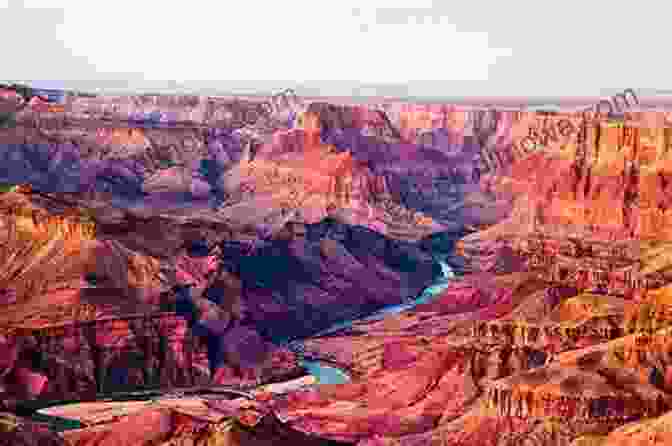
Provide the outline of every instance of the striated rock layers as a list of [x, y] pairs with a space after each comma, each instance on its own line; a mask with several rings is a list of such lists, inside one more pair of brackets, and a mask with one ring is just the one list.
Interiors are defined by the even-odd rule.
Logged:
[[[241, 290], [229, 273], [220, 269], [220, 259], [208, 252], [204, 257], [182, 247], [193, 237], [193, 229], [179, 227], [167, 233], [153, 234], [153, 239], [142, 237], [142, 232], [162, 222], [126, 222], [127, 231], [116, 239], [103, 209], [98, 223], [92, 215], [82, 221], [86, 209], [60, 202], [54, 197], [32, 197], [30, 192], [11, 192], [2, 196], [5, 235], [1, 259], [3, 266], [2, 286], [13, 299], [3, 303], [2, 374], [3, 399], [12, 407], [14, 401], [34, 398], [49, 399], [92, 399], [98, 394], [148, 387], [179, 387], [217, 383], [253, 382], [297, 375], [300, 370], [292, 353], [275, 348], [260, 338], [254, 328], [242, 323]], [[197, 295], [213, 287], [223, 293], [218, 303]], [[193, 296], [179, 293], [186, 284], [195, 290]], [[213, 343], [215, 335], [222, 340]]]
[[[399, 103], [386, 108], [305, 104], [285, 109], [243, 124], [236, 109], [256, 107], [254, 99], [239, 102], [201, 98], [71, 98], [62, 111], [25, 108], [15, 116], [15, 126], [0, 129], [0, 176], [4, 182], [31, 184], [2, 195], [0, 292], [3, 302], [2, 383], [6, 402], [34, 398], [93, 398], [95, 393], [148, 386], [239, 385], [300, 373], [295, 356], [270, 344], [316, 332], [334, 322], [413, 297], [438, 274], [438, 254], [465, 274], [432, 302], [382, 320], [357, 322], [347, 333], [305, 341], [306, 353], [348, 367], [354, 379], [346, 385], [322, 385], [278, 397], [266, 395], [261, 416], [226, 408], [249, 428], [239, 442], [248, 445], [286, 429], [364, 445], [568, 445], [573, 441], [640, 441], [640, 427], [609, 432], [626, 423], [660, 417], [655, 431], [662, 431], [671, 402], [666, 312], [669, 241], [666, 226], [670, 132], [654, 113], [633, 113], [619, 127], [563, 113], [553, 117], [515, 112]], [[118, 432], [127, 428], [129, 443], [166, 442], [179, 433], [181, 441], [205, 441], [206, 426], [173, 411], [149, 410], [123, 421], [64, 434], [77, 444], [119, 444]], [[543, 138], [543, 147], [532, 149], [520, 139], [561, 126], [563, 118], [577, 130]], [[159, 111], [162, 117], [148, 124], [146, 115]]]
[[7, 446], [33, 446], [37, 445], [52, 446], [66, 446], [66, 442], [54, 432], [50, 430], [48, 425], [31, 421], [8, 413], [0, 412], [0, 445]]
[[[623, 314], [623, 308], [606, 306], [610, 298], [598, 299], [563, 291], [548, 298], [543, 282], [528, 274], [490, 279], [480, 276], [450, 287], [434, 302], [382, 320], [356, 323], [351, 334], [305, 341], [306, 349], [314, 357], [324, 357], [354, 369], [356, 379], [345, 385], [324, 385], [314, 390], [290, 393], [286, 399], [272, 402], [279, 416], [294, 428], [317, 435], [369, 445], [479, 444], [512, 445], [531, 441], [535, 444], [567, 444], [582, 436], [603, 434], [620, 425], [640, 418], [661, 416], [672, 407], [665, 381], [652, 383], [649, 376], [652, 367], [669, 370], [664, 331], [645, 344], [638, 335], [623, 336], [621, 331], [603, 334], [603, 323], [610, 314]], [[508, 335], [470, 335], [473, 324], [484, 320], [501, 327], [532, 324], [550, 327], [551, 331], [540, 330], [538, 340], [526, 343], [511, 330]], [[497, 301], [502, 290], [512, 290], [513, 300], [508, 308]], [[536, 319], [524, 315], [534, 304]], [[565, 327], [575, 327], [578, 322], [584, 329], [573, 332]], [[465, 306], [470, 299], [474, 307]]]
[[[133, 446], [143, 444], [149, 444], [183, 446], [235, 445], [264, 446], [282, 443], [304, 446], [340, 446], [348, 443], [326, 440], [309, 436], [285, 427], [272, 415], [268, 414], [255, 419], [253, 423], [234, 421], [227, 417], [218, 408], [216, 403], [209, 406], [172, 404], [161, 403], [159, 408], [148, 408], [120, 417], [116, 421], [102, 425], [78, 430], [64, 432], [62, 436], [68, 445], [76, 446], [97, 445], [118, 445]], [[249, 430], [252, 425], [255, 431]]]
[[[52, 399], [92, 397], [94, 393], [148, 386], [185, 386], [207, 383], [231, 383], [274, 379], [299, 372], [292, 355], [269, 345], [267, 341], [315, 332], [332, 322], [414, 297], [440, 270], [424, 244], [415, 242], [441, 228], [430, 219], [393, 205], [383, 179], [344, 153], [319, 164], [327, 146], [302, 146], [293, 157], [254, 161], [229, 132], [191, 133], [192, 137], [209, 139], [218, 155], [212, 155], [201, 144], [159, 129], [89, 130], [84, 122], [73, 128], [19, 127], [2, 132], [5, 181], [30, 184], [0, 196], [2, 207], [3, 267], [0, 280], [6, 310], [2, 317], [8, 335], [3, 345], [9, 354], [3, 377], [8, 401], [35, 397]], [[159, 173], [166, 179], [184, 172], [187, 185], [198, 177], [209, 183], [220, 201], [192, 204], [181, 191], [164, 182], [153, 182], [152, 169], [160, 170], [144, 131], [160, 137], [195, 149], [175, 152], [183, 157], [181, 169]], [[249, 198], [240, 183], [241, 178], [259, 185]], [[205, 254], [190, 253], [188, 246], [205, 241]], [[300, 179], [302, 187], [280, 188]], [[77, 182], [70, 182], [67, 171], [80, 176]], [[314, 192], [302, 186], [315, 185]], [[252, 212], [256, 208], [271, 215]]]
[[[659, 213], [664, 214], [664, 164], [667, 151], [667, 131], [658, 131], [649, 114], [634, 115], [639, 127], [623, 129], [594, 123], [587, 127], [578, 142], [570, 140], [539, 153], [518, 153], [516, 158], [479, 178], [482, 193], [491, 197], [489, 203], [512, 198], [512, 211], [504, 220], [466, 236], [456, 244], [471, 270], [491, 272], [471, 275], [449, 286], [437, 300], [384, 320], [357, 322], [347, 333], [303, 342], [311, 356], [338, 362], [356, 372], [352, 383], [295, 392], [273, 403], [280, 417], [297, 430], [365, 445], [460, 445], [577, 444], [663, 444], [666, 417], [672, 403], [669, 392], [670, 361], [667, 343], [668, 245], [663, 228], [655, 234], [647, 220], [652, 218], [651, 202], [640, 199], [647, 193], [659, 201]], [[659, 187], [643, 180], [658, 175]], [[648, 425], [652, 432], [647, 438], [642, 432]]]

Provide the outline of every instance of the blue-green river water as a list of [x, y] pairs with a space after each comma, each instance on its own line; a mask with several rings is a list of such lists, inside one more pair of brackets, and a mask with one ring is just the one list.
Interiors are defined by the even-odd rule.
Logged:
[[[441, 276], [436, 279], [435, 283], [424, 289], [422, 293], [414, 300], [406, 303], [387, 306], [364, 318], [358, 319], [356, 321], [365, 321], [378, 320], [382, 319], [388, 315], [400, 313], [410, 309], [419, 304], [426, 303], [430, 301], [446, 289], [451, 280], [455, 278], [455, 274], [447, 263], [443, 261], [439, 261], [442, 271]], [[315, 376], [319, 384], [340, 384], [348, 382], [350, 378], [346, 372], [336, 367], [328, 365], [323, 362], [310, 360], [302, 360], [301, 365], [306, 368], [311, 375]], [[319, 336], [339, 331], [351, 327], [355, 320], [346, 320], [335, 324], [313, 336]], [[296, 341], [292, 345], [297, 346]]]
[[[342, 321], [333, 325], [327, 329], [312, 336], [320, 336], [348, 328], [356, 321], [379, 320], [388, 315], [399, 313], [412, 308], [419, 304], [429, 302], [443, 291], [455, 277], [455, 273], [445, 262], [439, 261], [443, 273], [415, 299], [406, 303], [387, 306], [364, 318]], [[350, 381], [350, 376], [344, 370], [324, 362], [311, 360], [302, 360], [301, 365], [312, 375], [317, 379], [317, 384], [342, 384]], [[80, 421], [50, 416], [37, 412], [33, 414], [33, 421], [48, 422], [57, 430], [61, 431], [81, 427]], [[289, 345], [291, 349], [301, 344], [300, 339], [292, 342], [287, 341], [283, 342]], [[140, 397], [135, 399], [144, 399]]]

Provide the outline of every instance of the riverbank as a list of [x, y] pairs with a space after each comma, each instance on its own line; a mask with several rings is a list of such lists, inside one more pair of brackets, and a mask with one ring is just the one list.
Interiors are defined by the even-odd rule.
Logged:
[[[271, 388], [274, 384], [283, 389], [280, 393], [294, 391], [301, 387], [308, 388], [325, 384], [344, 384], [357, 377], [357, 373], [346, 364], [340, 363], [333, 358], [321, 357], [312, 354], [305, 359], [302, 340], [289, 340], [285, 343], [290, 349], [302, 357], [300, 364], [314, 379], [314, 383], [301, 381], [305, 376], [298, 377], [293, 376], [282, 382], [276, 380], [262, 384], [254, 383], [233, 387], [200, 387], [173, 389], [152, 389], [112, 394], [102, 394], [97, 396], [96, 400], [91, 402], [106, 403], [116, 402], [121, 403], [147, 402], [147, 403], [170, 395], [174, 398], [179, 397], [214, 395], [221, 397], [225, 394], [234, 395], [243, 392], [265, 392], [276, 393]], [[428, 302], [443, 291], [456, 274], [443, 260], [438, 260], [441, 267], [441, 273], [432, 284], [425, 288], [417, 298], [410, 302], [387, 306], [373, 313], [366, 314], [361, 318], [342, 321], [306, 339], [316, 338], [327, 335], [334, 335], [344, 330], [351, 329], [353, 324], [359, 321], [369, 321], [381, 319], [388, 315], [400, 313], [410, 309], [419, 304]], [[82, 404], [82, 401], [57, 401], [47, 402], [34, 400], [18, 403], [16, 413], [30, 418], [34, 421], [48, 423], [60, 432], [70, 429], [77, 429], [82, 427], [79, 420], [49, 414], [48, 408]], [[298, 387], [291, 384], [297, 377], [300, 382]]]
[[[361, 318], [342, 321], [304, 340], [313, 339], [329, 335], [337, 335], [345, 330], [352, 329], [353, 324], [360, 321], [365, 322], [380, 320], [387, 316], [409, 310], [418, 305], [428, 303], [446, 289], [451, 280], [455, 279], [456, 275], [450, 266], [443, 260], [438, 260], [441, 267], [441, 275], [414, 300], [406, 303], [387, 306], [373, 313]], [[305, 346], [302, 341], [294, 340], [286, 344], [288, 348], [301, 357], [300, 365], [304, 367], [317, 378], [318, 384], [343, 384], [349, 382], [356, 373], [350, 366], [339, 362], [332, 357], [320, 357], [311, 353], [310, 359], [305, 358]]]

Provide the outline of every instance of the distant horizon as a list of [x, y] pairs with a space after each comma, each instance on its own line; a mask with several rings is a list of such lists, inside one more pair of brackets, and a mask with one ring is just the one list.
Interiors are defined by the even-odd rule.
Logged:
[[[523, 103], [530, 105], [554, 105], [558, 102], [570, 104], [581, 104], [585, 102], [608, 97], [621, 91], [614, 89], [608, 89], [612, 93], [572, 95], [532, 94], [528, 95], [494, 94], [467, 95], [463, 94], [404, 94], [403, 90], [409, 90], [408, 86], [397, 84], [354, 84], [349, 87], [353, 92], [349, 93], [342, 91], [328, 91], [348, 89], [343, 85], [334, 89], [334, 84], [347, 84], [349, 81], [316, 81], [298, 84], [285, 83], [281, 88], [281, 82], [275, 81], [260, 82], [261, 84], [278, 85], [278, 87], [256, 86], [233, 86], [228, 88], [211, 86], [199, 86], [189, 82], [179, 83], [172, 81], [145, 81], [140, 85], [132, 85], [122, 80], [99, 81], [93, 80], [65, 81], [21, 80], [1, 80], [7, 84], [18, 83], [25, 84], [38, 89], [73, 91], [96, 94], [109, 95], [115, 94], [128, 95], [156, 94], [161, 95], [194, 95], [232, 97], [244, 96], [257, 97], [273, 96], [288, 88], [293, 89], [297, 95], [308, 98], [333, 98], [384, 99], [408, 101], [418, 100], [423, 101], [483, 101], [487, 102], [498, 101]], [[641, 89], [633, 88], [638, 98], [650, 99], [672, 95], [672, 90], [653, 89], [649, 88]], [[314, 84], [325, 83], [326, 91]]]
[[[560, 111], [572, 111], [591, 106], [618, 93], [622, 93], [625, 89], [604, 89], [601, 94], [564, 96], [558, 95], [458, 95], [450, 96], [423, 94], [403, 95], [404, 90], [411, 90], [409, 86], [397, 84], [383, 84], [377, 85], [343, 81], [317, 81], [282, 85], [280, 81], [250, 82], [237, 81], [237, 85], [230, 88], [220, 88], [212, 86], [202, 86], [206, 81], [198, 82], [201, 86], [187, 82], [180, 84], [174, 81], [144, 81], [139, 86], [123, 80], [101, 81], [91, 80], [83, 81], [0, 80], [0, 83], [10, 84], [15, 83], [27, 85], [37, 89], [55, 90], [111, 96], [157, 95], [161, 96], [188, 95], [229, 99], [239, 98], [241, 99], [270, 97], [288, 89], [293, 89], [298, 97], [311, 101], [327, 101], [335, 103], [348, 104], [384, 103], [447, 104], [477, 108], [493, 107], [505, 110], [537, 110], [547, 108], [551, 109], [556, 108]], [[638, 89], [633, 88], [640, 105], [631, 104], [630, 111], [642, 111], [672, 107], [672, 90], [665, 90], [648, 88]], [[324, 82], [327, 92], [316, 85]], [[349, 86], [354, 93], [345, 92]]]
[[[364, 4], [350, 0], [316, 4], [312, 2], [269, 3], [256, 0], [230, 3], [165, 3], [158, 7], [149, 3], [38, 2], [25, 0], [0, 1], [0, 29], [5, 41], [14, 43], [3, 48], [3, 77], [28, 80], [45, 88], [68, 89], [113, 94], [272, 95], [290, 87], [305, 97], [389, 98], [424, 101], [471, 101], [575, 102], [610, 96], [628, 88], [653, 91], [670, 91], [666, 57], [651, 57], [650, 45], [665, 41], [667, 4], [659, 4], [656, 15], [643, 8], [610, 8], [609, 28], [629, 31], [611, 33], [607, 45], [589, 45], [596, 33], [592, 17], [603, 17], [604, 5], [576, 0], [568, 0], [549, 17], [547, 5], [528, 1], [514, 4], [471, 2], [455, 5], [438, 2], [394, 2], [375, 0]], [[636, 22], [644, 27], [636, 33], [633, 26]], [[25, 24], [30, 24], [30, 37], [25, 32]]]

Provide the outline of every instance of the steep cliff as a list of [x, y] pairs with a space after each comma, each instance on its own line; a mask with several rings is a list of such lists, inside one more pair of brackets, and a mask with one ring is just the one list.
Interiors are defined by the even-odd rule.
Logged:
[[[345, 334], [304, 341], [306, 353], [346, 366], [355, 378], [350, 384], [292, 391], [285, 397], [269, 397], [256, 409], [226, 409], [251, 429], [237, 439], [245, 445], [287, 429], [365, 445], [486, 444], [562, 444], [604, 436], [619, 425], [646, 417], [664, 417], [671, 403], [666, 313], [669, 261], [666, 225], [670, 131], [655, 113], [631, 113], [625, 123], [617, 126], [566, 113], [554, 115], [415, 104], [333, 106], [325, 103], [289, 105], [282, 112], [264, 113], [256, 99], [101, 97], [69, 100], [63, 110], [23, 108], [11, 127], [0, 129], [0, 180], [33, 185], [2, 194], [0, 296], [3, 300], [2, 383], [5, 403], [28, 398], [93, 398], [95, 393], [146, 386], [239, 385], [273, 380], [301, 372], [294, 354], [271, 345], [292, 337], [310, 335], [332, 323], [416, 296], [438, 273], [437, 255], [467, 275], [449, 286], [433, 301], [384, 320], [358, 322]], [[78, 444], [120, 441], [114, 434], [124, 425], [141, 441], [170, 441], [165, 425], [183, 441], [209, 441], [204, 425], [187, 420], [182, 431], [174, 412], [148, 412], [127, 424], [85, 429], [70, 436]]]
[[[663, 171], [667, 144], [666, 130], [648, 129], [653, 114], [641, 114], [631, 129], [596, 123], [586, 126], [576, 140], [546, 144], [546, 150], [532, 153], [517, 151], [510, 163], [490, 171], [479, 180], [479, 188], [493, 200], [514, 198], [511, 211], [503, 220], [459, 240], [458, 249], [473, 270], [494, 272], [469, 276], [447, 288], [442, 298], [381, 321], [356, 323], [348, 334], [304, 342], [307, 353], [346, 365], [360, 378], [351, 384], [296, 393], [278, 403], [277, 410], [288, 424], [304, 431], [367, 445], [483, 444], [504, 445], [531, 444], [560, 444], [597, 439], [626, 422], [661, 416], [656, 432], [664, 430], [665, 414], [670, 408], [667, 344], [667, 291], [668, 248], [663, 230], [656, 234], [641, 223], [652, 203], [641, 200], [645, 176], [653, 177]], [[615, 431], [609, 438], [618, 444], [646, 440], [634, 426]], [[665, 201], [664, 174], [647, 186], [649, 196]], [[534, 119], [517, 123], [518, 138], [524, 136], [523, 126], [534, 127]], [[664, 439], [661, 433], [647, 439], [651, 444]]]
[[[265, 342], [317, 331], [331, 322], [414, 296], [438, 273], [438, 267], [423, 245], [412, 241], [431, 232], [408, 223], [397, 224], [397, 236], [411, 241], [393, 240], [365, 227], [377, 225], [368, 215], [357, 216], [360, 207], [367, 206], [392, 223], [399, 223], [391, 207], [377, 204], [387, 198], [384, 181], [346, 156], [320, 167], [307, 149], [299, 152], [297, 159], [259, 164], [262, 175], [248, 174], [253, 181], [263, 181], [264, 175], [277, 170], [318, 187], [311, 200], [335, 196], [342, 201], [341, 211], [328, 210], [341, 219], [318, 223], [327, 214], [324, 204], [309, 226], [298, 215], [282, 216], [272, 231], [257, 231], [269, 222], [238, 207], [259, 207], [256, 201], [231, 204], [231, 179], [249, 163], [246, 157], [223, 173], [205, 172], [229, 201], [213, 207], [185, 206], [184, 196], [151, 193], [143, 202], [131, 201], [122, 185], [95, 191], [97, 185], [68, 193], [43, 188], [39, 181], [2, 195], [3, 263], [3, 297], [7, 305], [3, 324], [19, 331], [4, 342], [10, 355], [5, 374], [9, 399], [78, 397], [137, 386], [185, 386], [207, 382], [227, 383], [297, 374], [297, 363]], [[60, 169], [64, 146], [35, 146], [31, 153], [45, 157], [47, 172]], [[275, 199], [279, 188], [274, 184], [253, 199]], [[36, 164], [11, 171], [12, 179], [38, 170]], [[130, 142], [113, 134], [100, 144], [123, 145]], [[85, 158], [80, 157], [79, 172], [98, 176], [96, 168], [88, 172]], [[83, 357], [75, 369], [67, 359], [75, 350]], [[316, 208], [301, 202], [300, 207], [308, 217]], [[39, 356], [40, 367], [19, 359]], [[200, 255], [188, 247], [204, 240]], [[136, 365], [125, 371], [114, 365], [126, 362]], [[162, 376], [152, 376], [148, 370], [163, 370]], [[104, 169], [114, 165], [114, 159], [103, 162]], [[240, 358], [241, 349], [253, 356]], [[287, 324], [288, 317], [302, 324]]]
[[[182, 247], [193, 237], [193, 228], [181, 227], [149, 237], [153, 226], [161, 228], [161, 221], [124, 220], [124, 212], [118, 212], [124, 222], [110, 223], [110, 209], [81, 208], [62, 198], [40, 194], [27, 188], [1, 195], [3, 228], [2, 287], [8, 297], [3, 304], [3, 391], [8, 400], [93, 398], [97, 392], [107, 392], [139, 387], [160, 387], [188, 386], [213, 382], [230, 382], [296, 375], [299, 368], [291, 353], [271, 348], [253, 329], [241, 326], [241, 296], [229, 274], [219, 268], [219, 259], [207, 252], [198, 256]], [[224, 293], [216, 303], [197, 295], [214, 286]], [[195, 295], [184, 298], [175, 285], [191, 284]], [[257, 356], [246, 362], [239, 357], [242, 349]], [[207, 342], [216, 333], [225, 336], [220, 343]], [[113, 237], [126, 227], [122, 236]]]

